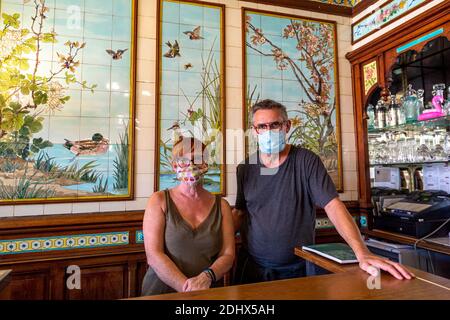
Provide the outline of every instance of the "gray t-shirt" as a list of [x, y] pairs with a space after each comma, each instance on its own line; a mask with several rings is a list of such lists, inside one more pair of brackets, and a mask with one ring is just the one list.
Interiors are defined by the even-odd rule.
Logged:
[[310, 151], [300, 147], [292, 146], [287, 159], [282, 165], [274, 169], [266, 168], [261, 162], [257, 153], [252, 155], [237, 167], [237, 196], [235, 208], [248, 211], [241, 233], [244, 247], [257, 264], [266, 267], [276, 267], [294, 263], [297, 259], [294, 253], [295, 246], [309, 245], [314, 243], [315, 233], [315, 205], [323, 208], [333, 199], [338, 196], [334, 183], [325, 168], [319, 156]]

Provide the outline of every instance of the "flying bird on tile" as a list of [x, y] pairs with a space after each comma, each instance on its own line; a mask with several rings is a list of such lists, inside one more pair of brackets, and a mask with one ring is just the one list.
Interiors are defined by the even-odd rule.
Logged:
[[200, 31], [201, 27], [199, 26], [197, 26], [194, 30], [190, 31], [188, 31], [182, 32], [187, 35], [188, 35], [190, 40], [197, 40], [204, 39], [204, 38], [200, 36]]
[[184, 65], [184, 69], [187, 70], [193, 67], [194, 66], [190, 63], [188, 63]]
[[164, 54], [164, 57], [169, 58], [174, 58], [178, 56], [180, 57], [180, 48], [178, 43], [176, 39], [174, 43], [173, 46], [169, 40], [166, 44], [169, 48], [169, 51]]
[[129, 49], [119, 49], [116, 51], [109, 49], [105, 51], [114, 59], [112, 60], [118, 60], [122, 59], [123, 54]]

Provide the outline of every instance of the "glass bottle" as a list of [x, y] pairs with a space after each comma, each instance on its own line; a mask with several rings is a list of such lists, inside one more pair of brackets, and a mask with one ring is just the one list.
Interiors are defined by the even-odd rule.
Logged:
[[444, 104], [443, 109], [444, 107], [444, 112], [446, 115], [450, 115], [450, 85], [447, 89], [447, 97]]
[[398, 125], [399, 124], [398, 117], [399, 112], [398, 111], [399, 107], [396, 102], [396, 98], [395, 95], [391, 95], [391, 101], [388, 110], [388, 121], [387, 119], [388, 124], [386, 125], [393, 127]]
[[367, 108], [368, 124], [368, 128], [369, 130], [373, 130], [375, 127], [375, 107], [371, 104], [369, 104]]
[[376, 127], [379, 129], [385, 128], [386, 126], [386, 109], [382, 100], [379, 100], [377, 104], [376, 111], [376, 119], [377, 119], [376, 123]]
[[407, 123], [411, 123], [417, 121], [418, 115], [419, 117], [418, 101], [417, 92], [413, 89], [411, 83], [408, 87], [406, 94], [404, 98], [403, 109], [405, 114], [406, 122]]
[[417, 109], [418, 115], [422, 114], [423, 113], [425, 109], [424, 100], [424, 92], [426, 92], [422, 89], [418, 89], [420, 90], [417, 90]]
[[406, 116], [404, 108], [402, 107], [404, 102], [404, 98], [402, 96], [400, 99], [400, 103], [397, 104], [397, 113], [398, 125], [402, 125], [406, 123]]

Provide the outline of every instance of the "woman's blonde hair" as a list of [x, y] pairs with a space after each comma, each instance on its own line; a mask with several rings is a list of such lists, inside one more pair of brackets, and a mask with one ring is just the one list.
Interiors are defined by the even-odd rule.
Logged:
[[[203, 162], [207, 162], [208, 158], [208, 153], [206, 147], [206, 145], [199, 140], [195, 138], [191, 137], [180, 136], [178, 140], [175, 143], [172, 150], [172, 159], [175, 160], [183, 157], [186, 153], [191, 153], [195, 155], [195, 164], [198, 160], [201, 164]], [[198, 157], [199, 154], [202, 154], [201, 158]]]

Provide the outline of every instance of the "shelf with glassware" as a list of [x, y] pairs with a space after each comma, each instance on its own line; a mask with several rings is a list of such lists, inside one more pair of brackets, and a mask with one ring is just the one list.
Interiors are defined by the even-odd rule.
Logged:
[[[392, 172], [392, 181], [397, 179], [398, 183], [387, 181], [376, 186], [390, 186], [412, 192], [424, 189], [423, 176], [423, 166], [428, 165], [446, 165], [450, 158], [450, 86], [447, 90], [448, 94], [444, 98], [444, 93], [446, 88], [445, 84], [437, 84], [433, 86], [431, 103], [425, 108], [424, 101], [424, 89], [415, 91], [411, 85], [407, 86], [406, 94], [399, 99], [395, 94], [385, 100], [380, 97], [376, 105], [369, 104], [367, 108], [368, 124], [368, 134], [369, 160], [371, 168], [371, 179], [373, 188], [376, 181], [375, 174], [391, 174], [376, 169], [380, 167], [389, 167], [398, 168]], [[395, 171], [399, 172], [398, 176]]]

